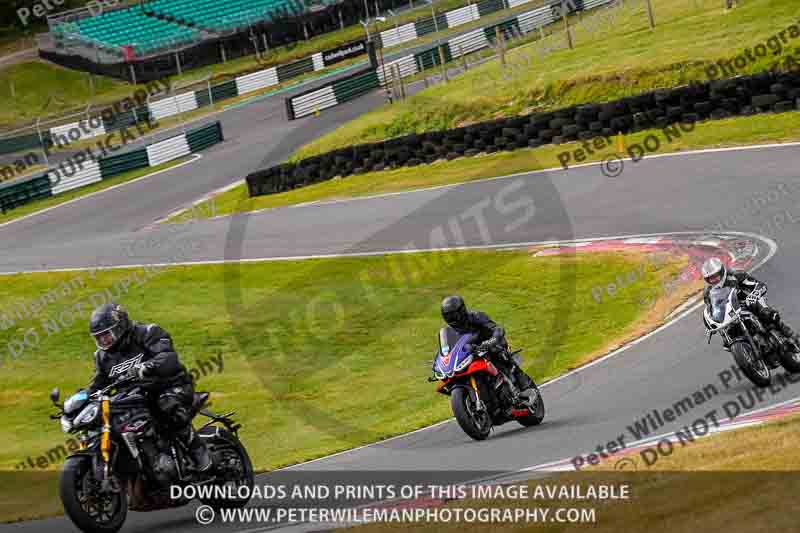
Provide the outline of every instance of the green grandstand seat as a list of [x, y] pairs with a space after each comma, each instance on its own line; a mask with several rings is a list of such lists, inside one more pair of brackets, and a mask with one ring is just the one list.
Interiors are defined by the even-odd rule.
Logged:
[[80, 20], [74, 25], [80, 34], [90, 39], [96, 40], [111, 46], [119, 46], [137, 43], [136, 50], [149, 51], [154, 47], [149, 45], [158, 41], [160, 47], [169, 40], [185, 42], [199, 36], [196, 30], [150, 16], [139, 6], [134, 6], [130, 8], [104, 13], [95, 17]]
[[187, 43], [200, 37], [199, 27], [217, 31], [247, 24], [271, 20], [278, 10], [285, 10], [292, 14], [304, 11], [304, 4], [296, 0], [153, 0], [144, 4], [105, 13], [73, 23], [64, 23], [53, 28], [56, 35], [63, 32], [78, 33], [91, 40], [97, 41], [112, 49], [121, 46], [135, 44], [136, 54], [149, 53], [156, 49], [165, 48], [181, 43]]
[[169, 17], [187, 24], [193, 24], [211, 28], [220, 28], [231, 23], [238, 23], [255, 22], [263, 20], [270, 20], [275, 12], [281, 7], [292, 13], [301, 12], [304, 8], [302, 3], [291, 0], [228, 0], [224, 2], [217, 0], [156, 0], [145, 5], [147, 10], [152, 13]]

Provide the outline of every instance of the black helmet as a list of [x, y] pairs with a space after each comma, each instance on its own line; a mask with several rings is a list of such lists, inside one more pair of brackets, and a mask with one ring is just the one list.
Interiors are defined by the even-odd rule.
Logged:
[[90, 334], [94, 337], [97, 347], [103, 350], [110, 350], [122, 340], [131, 328], [131, 322], [125, 309], [120, 305], [114, 302], [110, 302], [95, 309], [91, 316], [90, 323]]
[[459, 296], [455, 295], [444, 298], [441, 304], [441, 311], [444, 321], [450, 326], [456, 328], [461, 328], [466, 324], [467, 316], [467, 309], [464, 300]]

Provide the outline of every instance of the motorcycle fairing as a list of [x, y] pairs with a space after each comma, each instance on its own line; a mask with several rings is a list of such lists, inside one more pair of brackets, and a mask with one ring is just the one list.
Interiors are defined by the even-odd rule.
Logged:
[[465, 360], [473, 355], [468, 347], [470, 343], [476, 336], [474, 333], [460, 334], [450, 326], [441, 328], [439, 337], [440, 345], [434, 368], [436, 372], [450, 378]]

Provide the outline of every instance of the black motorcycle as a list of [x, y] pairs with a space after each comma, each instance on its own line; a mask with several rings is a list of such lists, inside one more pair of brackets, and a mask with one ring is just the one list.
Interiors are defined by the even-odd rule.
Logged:
[[[450, 396], [453, 413], [462, 430], [475, 440], [485, 440], [493, 427], [513, 420], [524, 426], [534, 426], [541, 423], [545, 415], [545, 407], [537, 386], [533, 385], [533, 397], [523, 396], [509, 376], [489, 360], [488, 353], [473, 344], [476, 338], [475, 333], [461, 334], [447, 325], [441, 329], [439, 335], [439, 348], [433, 366], [433, 375], [428, 381], [440, 381], [436, 391]], [[513, 365], [520, 366], [522, 362], [519, 352], [501, 354]]]
[[747, 307], [756, 303], [766, 293], [766, 289], [762, 284], [746, 296], [745, 305], [740, 304], [736, 288], [725, 286], [713, 288], [709, 293], [710, 304], [703, 312], [708, 327], [707, 334], [709, 344], [712, 335], [718, 333], [723, 337], [724, 343], [738, 365], [751, 382], [760, 387], [768, 387], [771, 383], [771, 369], [781, 365], [790, 373], [800, 372], [800, 347], [773, 327], [765, 327], [755, 314], [749, 311]]
[[91, 395], [82, 389], [59, 405], [60, 392], [56, 387], [49, 398], [60, 411], [50, 419], [60, 419], [63, 432], [77, 434], [81, 448], [66, 459], [60, 478], [60, 496], [66, 513], [79, 529], [88, 533], [114, 533], [124, 525], [128, 510], [149, 511], [181, 506], [189, 503], [190, 499], [172, 499], [169, 487], [203, 483], [221, 486], [221, 490], [208, 493], [248, 497], [239, 499], [200, 499], [203, 503], [216, 508], [245, 506], [254, 482], [253, 469], [248, 455], [238, 436], [239, 425], [232, 420], [233, 413], [217, 415], [204, 408], [210, 393], [195, 393], [192, 417], [199, 414], [211, 419], [196, 432], [205, 442], [213, 461], [210, 471], [200, 479], [194, 469], [194, 463], [185, 444], [169, 432], [163, 423], [153, 415], [146, 387], [148, 383], [133, 377], [122, 379]]

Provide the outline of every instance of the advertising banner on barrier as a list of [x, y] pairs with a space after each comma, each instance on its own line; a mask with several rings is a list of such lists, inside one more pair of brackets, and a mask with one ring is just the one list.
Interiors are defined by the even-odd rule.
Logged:
[[322, 52], [322, 56], [325, 67], [326, 66], [332, 65], [353, 57], [355, 57], [366, 53], [366, 41], [362, 39], [358, 41], [352, 41], [336, 48], [330, 49]]

